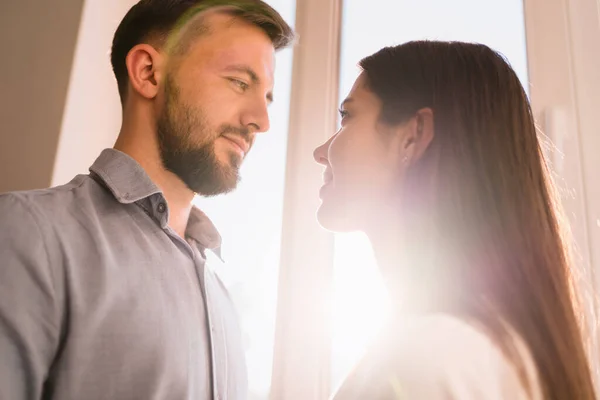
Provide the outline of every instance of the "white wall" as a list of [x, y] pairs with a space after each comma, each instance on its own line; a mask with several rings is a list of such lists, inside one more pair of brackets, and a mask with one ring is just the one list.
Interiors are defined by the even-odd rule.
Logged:
[[103, 148], [112, 147], [118, 134], [121, 122], [121, 110], [116, 81], [112, 72], [110, 61], [110, 51], [112, 39], [117, 26], [129, 8], [138, 1], [132, 0], [86, 0], [83, 9], [62, 124], [52, 179], [52, 186], [69, 182], [75, 174], [85, 173]]

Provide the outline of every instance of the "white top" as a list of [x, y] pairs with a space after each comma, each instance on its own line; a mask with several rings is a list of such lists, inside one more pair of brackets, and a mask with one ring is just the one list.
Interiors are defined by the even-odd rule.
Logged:
[[407, 321], [406, 326], [390, 341], [386, 340], [366, 356], [343, 384], [334, 397], [335, 400], [367, 399], [386, 400], [390, 399], [461, 400], [541, 400], [542, 396], [537, 377], [537, 372], [530, 353], [519, 336], [514, 335], [516, 349], [521, 357], [527, 381], [530, 388], [529, 394], [520, 379], [516, 368], [513, 363], [506, 358], [499, 347], [482, 331], [457, 318], [441, 314], [415, 318]]

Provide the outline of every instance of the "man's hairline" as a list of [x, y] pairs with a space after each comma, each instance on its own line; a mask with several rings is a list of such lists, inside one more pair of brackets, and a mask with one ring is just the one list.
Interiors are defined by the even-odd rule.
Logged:
[[[204, 25], [199, 28], [200, 31], [205, 30], [188, 39], [186, 50], [194, 45], [199, 38], [208, 36], [214, 33], [214, 29], [211, 25], [206, 23], [206, 19], [212, 16], [220, 14], [230, 16], [227, 28], [232, 26], [236, 23], [244, 23], [258, 28], [269, 40], [273, 46], [275, 53], [289, 46], [283, 46], [279, 48], [275, 48], [275, 41], [271, 38], [266, 30], [256, 23], [250, 21], [235, 13], [239, 8], [228, 6], [217, 6], [200, 12], [187, 23], [196, 20], [195, 23]], [[141, 44], [149, 45], [159, 52], [168, 52], [167, 48], [170, 35], [177, 31], [177, 22], [166, 31], [155, 30], [150, 32], [143, 36], [139, 43], [132, 47], [133, 48]], [[170, 67], [168, 73], [173, 73], [178, 67], [181, 61], [187, 52], [181, 52], [180, 43], [175, 44], [172, 52], [168, 54]], [[180, 32], [181, 37], [179, 41], [186, 35], [185, 29], [191, 29], [190, 27], [184, 28]], [[131, 83], [127, 72], [126, 78], [129, 85]], [[123, 108], [128, 96], [126, 96], [122, 103]]]
[[[237, 24], [244, 24], [258, 29], [264, 34], [274, 47], [275, 52], [284, 48], [275, 48], [275, 41], [263, 27], [256, 23], [241, 16], [235, 13], [241, 9], [231, 6], [218, 6], [211, 9], [204, 10], [187, 22], [186, 26], [179, 28], [181, 32], [177, 32], [177, 23], [166, 32], [160, 34], [162, 42], [160, 48], [164, 51], [171, 34], [178, 34], [180, 37], [173, 46], [173, 51], [169, 56], [181, 57], [184, 50], [188, 50], [191, 46], [195, 45], [197, 40], [207, 37], [216, 32], [214, 25], [215, 21], [210, 21], [210, 17], [215, 17], [220, 15], [229, 17], [228, 20], [223, 22], [224, 29], [228, 29]], [[193, 37], [185, 37], [191, 33]], [[195, 30], [198, 34], [193, 34]], [[182, 50], [181, 46], [185, 46]]]

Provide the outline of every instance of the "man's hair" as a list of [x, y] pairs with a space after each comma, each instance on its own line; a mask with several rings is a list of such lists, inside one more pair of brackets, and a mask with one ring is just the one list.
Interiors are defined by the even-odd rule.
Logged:
[[[168, 37], [176, 30], [181, 29], [184, 22], [190, 19], [198, 13], [214, 7], [225, 7], [227, 13], [255, 25], [260, 28], [267, 34], [276, 50], [289, 46], [294, 40], [295, 36], [294, 32], [277, 11], [261, 0], [139, 0], [127, 13], [116, 30], [113, 40], [111, 54], [111, 63], [117, 82], [121, 103], [125, 102], [128, 84], [128, 73], [125, 59], [130, 50], [135, 46], [142, 43], [149, 43], [155, 46], [164, 46]], [[194, 32], [201, 33], [207, 30], [195, 28]]]

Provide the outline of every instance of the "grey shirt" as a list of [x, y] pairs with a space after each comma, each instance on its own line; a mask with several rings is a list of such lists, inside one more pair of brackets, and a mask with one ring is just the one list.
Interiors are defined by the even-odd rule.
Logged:
[[0, 400], [43, 399], [77, 400], [174, 399], [245, 399], [247, 395], [247, 375], [240, 330], [233, 305], [224, 286], [206, 261], [206, 251], [219, 251], [220, 236], [208, 218], [198, 208], [192, 210], [184, 241], [168, 226], [169, 210], [162, 194], [139, 165], [124, 153], [107, 148], [90, 168], [90, 175], [79, 175], [66, 185], [44, 190], [0, 194]]

